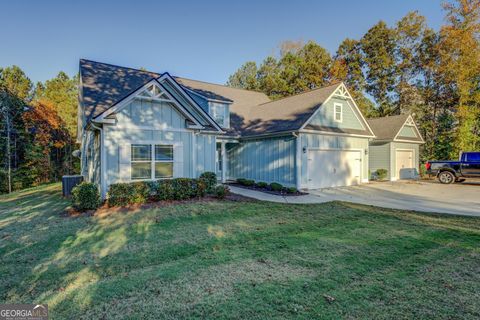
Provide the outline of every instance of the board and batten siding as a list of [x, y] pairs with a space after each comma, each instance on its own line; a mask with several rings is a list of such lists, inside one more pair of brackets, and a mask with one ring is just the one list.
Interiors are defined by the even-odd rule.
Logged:
[[383, 169], [387, 170], [387, 179], [390, 179], [391, 175], [391, 147], [390, 143], [383, 143], [381, 144], [371, 144], [369, 147], [369, 158], [370, 174], [370, 178], [374, 174], [377, 169]]
[[175, 107], [165, 102], [152, 102], [135, 100], [116, 114], [117, 121], [116, 125], [104, 125], [106, 169], [106, 186], [113, 183], [129, 181], [130, 155], [130, 144], [170, 144], [174, 146], [174, 177], [195, 177], [200, 174], [202, 169], [215, 169], [215, 135], [196, 134], [191, 130], [185, 129], [185, 118], [177, 111]]
[[396, 142], [392, 142], [390, 143], [391, 155], [391, 164], [392, 178], [394, 178], [398, 179], [398, 177], [396, 177], [396, 150], [399, 149], [409, 150], [413, 149], [414, 151], [414, 158], [413, 165], [417, 172], [416, 173], [418, 176], [419, 172], [419, 144], [410, 143]]
[[403, 137], [416, 138], [417, 136], [417, 135], [413, 126], [409, 126], [405, 125], [400, 131], [398, 135], [398, 137]]
[[[365, 129], [361, 121], [357, 117], [353, 108], [353, 102], [349, 99], [337, 97], [333, 97], [320, 107], [318, 111], [308, 124], [319, 126], [339, 128], [344, 129], [352, 129], [363, 130]], [[334, 120], [334, 108], [335, 104], [342, 104], [342, 121], [340, 122]]]
[[293, 136], [280, 137], [259, 139], [244, 141], [227, 150], [228, 163], [227, 161], [227, 175], [228, 179], [234, 179], [243, 178], [270, 183], [277, 182], [287, 186], [296, 186], [295, 166], [296, 140]]
[[84, 151], [81, 156], [82, 158], [82, 174], [87, 182], [92, 182], [100, 185], [100, 136], [97, 131], [89, 130], [85, 132], [84, 142], [85, 147]]
[[300, 139], [300, 159], [301, 163], [300, 174], [300, 188], [307, 188], [308, 184], [308, 149], [327, 150], [349, 150], [353, 149], [361, 151], [361, 160], [362, 164], [361, 179], [364, 183], [368, 178], [369, 159], [365, 154], [365, 150], [368, 150], [369, 139], [360, 137], [351, 137], [330, 135], [326, 135], [311, 133], [301, 133], [299, 137]]

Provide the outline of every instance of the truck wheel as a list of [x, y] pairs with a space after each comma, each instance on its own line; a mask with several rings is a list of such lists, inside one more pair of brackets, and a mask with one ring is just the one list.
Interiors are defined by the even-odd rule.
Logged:
[[455, 182], [455, 177], [451, 172], [447, 171], [444, 171], [440, 173], [439, 172], [438, 179], [442, 184], [450, 184], [454, 182]]

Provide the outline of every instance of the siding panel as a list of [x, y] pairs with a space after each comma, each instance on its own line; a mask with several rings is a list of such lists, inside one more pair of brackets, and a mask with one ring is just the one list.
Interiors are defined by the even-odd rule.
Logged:
[[230, 166], [226, 176], [230, 179], [245, 178], [257, 181], [274, 182], [278, 182], [287, 186], [295, 186], [295, 139], [292, 137], [282, 137], [278, 138], [270, 138], [245, 141], [233, 146], [227, 153], [230, 164]]
[[[321, 106], [314, 118], [312, 118], [310, 124], [314, 125], [346, 129], [356, 129], [361, 130], [365, 129], [361, 122], [357, 118], [352, 108], [354, 107], [352, 102], [348, 99], [344, 99], [337, 97], [332, 97], [329, 101]], [[343, 118], [342, 122], [334, 121], [334, 104], [339, 102], [342, 106], [343, 114]]]

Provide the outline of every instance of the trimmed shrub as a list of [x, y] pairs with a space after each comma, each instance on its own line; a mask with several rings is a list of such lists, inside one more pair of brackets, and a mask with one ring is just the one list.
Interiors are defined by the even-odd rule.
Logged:
[[274, 182], [270, 184], [270, 187], [272, 191], [282, 191], [283, 187], [284, 186], [279, 183]]
[[247, 179], [241, 178], [239, 178], [236, 180], [238, 184], [243, 185], [244, 185], [244, 184]]
[[248, 179], [244, 181], [244, 185], [247, 186], [253, 186], [255, 185], [255, 181], [253, 180]]
[[287, 193], [292, 194], [297, 192], [297, 189], [294, 187], [289, 187], [287, 188], [286, 189]]
[[264, 182], [258, 182], [256, 185], [260, 188], [266, 188], [268, 187], [268, 183]]
[[216, 198], [221, 199], [225, 199], [225, 198], [230, 192], [230, 190], [228, 186], [224, 185], [219, 185], [214, 188], [214, 194]]
[[164, 180], [160, 181], [157, 181], [153, 200], [158, 201], [173, 200], [175, 195], [172, 180]]
[[174, 178], [176, 179], [142, 182], [123, 183], [111, 184], [108, 194], [108, 202], [109, 206], [125, 206], [131, 204], [138, 204], [145, 203], [150, 199], [154, 201], [179, 200], [183, 200], [205, 196], [206, 190], [206, 186], [204, 182], [199, 179], [181, 178]]
[[215, 173], [213, 172], [204, 172], [199, 176], [199, 180], [205, 184], [207, 194], [208, 193], [213, 193], [214, 189], [214, 188], [217, 184], [217, 177]]
[[196, 195], [193, 191], [192, 182], [193, 179], [185, 178], [176, 178], [172, 180], [172, 185], [174, 193], [174, 199], [177, 200], [183, 200], [192, 198]]
[[125, 206], [131, 204], [137, 204], [146, 203], [150, 197], [151, 192], [152, 182], [134, 182], [130, 183], [118, 183], [110, 185], [108, 193], [108, 206]]
[[385, 180], [387, 176], [388, 171], [385, 169], [377, 169], [375, 172], [375, 174], [378, 180]]
[[100, 206], [101, 202], [100, 196], [98, 188], [94, 183], [87, 182], [83, 182], [76, 186], [72, 190], [72, 198], [71, 198], [74, 208], [80, 211], [90, 210], [94, 210]]

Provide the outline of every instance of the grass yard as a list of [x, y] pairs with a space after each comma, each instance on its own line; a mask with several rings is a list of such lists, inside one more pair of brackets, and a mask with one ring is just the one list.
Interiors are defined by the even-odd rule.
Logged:
[[421, 214], [342, 203], [311, 205], [293, 205], [240, 201], [218, 201], [186, 204], [126, 212], [114, 212], [100, 216], [67, 217], [61, 214], [70, 203], [60, 197], [59, 184], [32, 189], [6, 196], [0, 196], [0, 303], [48, 303], [51, 319], [75, 318], [96, 319], [232, 318], [263, 319], [269, 318], [426, 319], [480, 318], [480, 218]]

